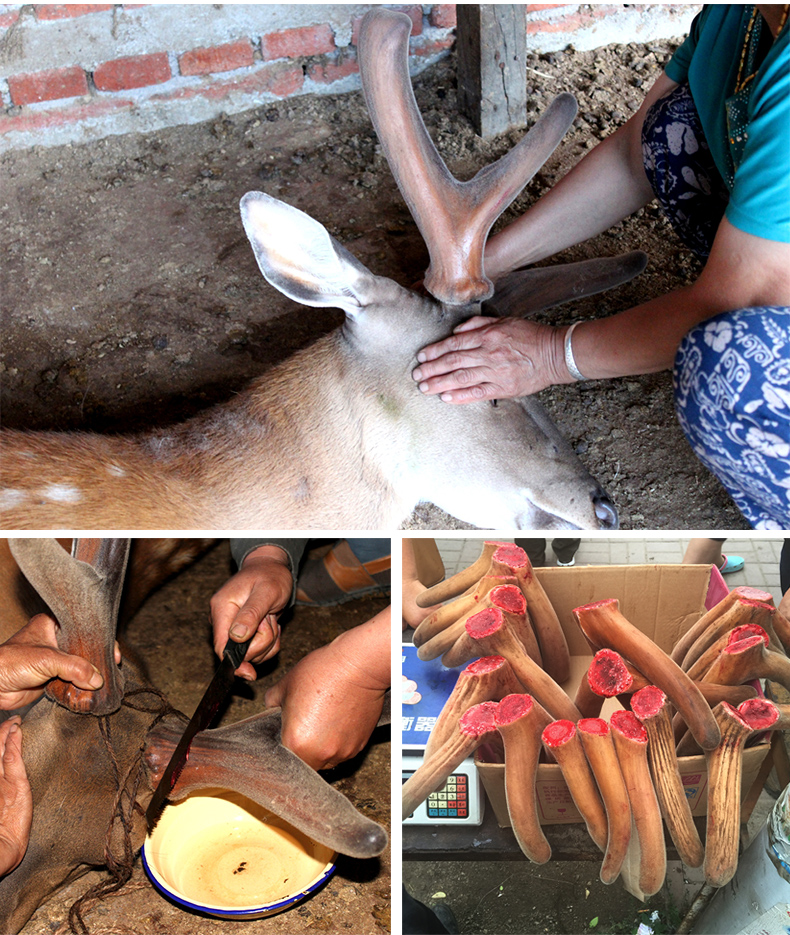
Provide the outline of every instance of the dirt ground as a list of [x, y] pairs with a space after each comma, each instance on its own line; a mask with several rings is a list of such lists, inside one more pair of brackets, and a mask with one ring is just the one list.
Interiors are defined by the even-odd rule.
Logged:
[[[0, 161], [4, 182], [2, 211], [4, 338], [1, 356], [3, 421], [9, 427], [127, 430], [168, 423], [231, 396], [252, 377], [339, 323], [340, 312], [297, 308], [262, 281], [243, 233], [236, 203], [247, 190], [262, 189], [314, 215], [372, 270], [408, 284], [422, 277], [427, 255], [380, 153], [359, 93], [341, 96], [294, 99], [203, 124], [73, 146], [6, 153]], [[677, 425], [673, 411], [670, 376], [665, 374], [554, 388], [540, 394], [565, 435], [617, 504], [623, 528], [748, 528], [717, 481], [697, 462]], [[632, 114], [673, 48], [671, 42], [528, 57], [531, 120], [558, 91], [571, 90], [579, 101], [579, 117], [557, 151], [500, 223], [513, 218], [565, 173], [588, 149]], [[557, 323], [609, 314], [688, 282], [698, 269], [652, 206], [562, 257], [571, 260], [641, 248], [651, 256], [647, 271], [634, 282], [603, 296], [543, 313], [544, 320]], [[454, 172], [465, 178], [508, 148], [520, 133], [482, 143], [456, 109], [454, 58], [449, 58], [416, 79], [416, 94], [429, 130]], [[415, 529], [461, 526], [432, 507], [420, 507], [406, 525]]]
[[[275, 935], [314, 931], [331, 935], [380, 935], [390, 931], [390, 850], [374, 860], [361, 860], [340, 856], [334, 877], [310, 899], [281, 914], [262, 921], [224, 921], [189, 913], [161, 897], [148, 881], [138, 855], [131, 883], [86, 916], [92, 935], [192, 935], [229, 932], [246, 935], [264, 930]], [[226, 540], [154, 594], [129, 624], [125, 640], [135, 657], [144, 663], [154, 685], [165, 692], [173, 706], [191, 715], [214, 671], [215, 659], [209, 637], [208, 600], [231, 573], [231, 560]], [[335, 608], [296, 608], [285, 629], [278, 661], [265, 664], [256, 684], [237, 683], [237, 689], [220, 722], [231, 723], [263, 710], [264, 691], [309, 651], [327, 643], [346, 629], [364, 622], [388, 604], [388, 598], [363, 598]], [[390, 830], [390, 740], [388, 727], [377, 728], [369, 745], [358, 757], [323, 775], [366, 815]], [[41, 907], [24, 928], [21, 935], [36, 935], [55, 931], [67, 916], [70, 905], [100, 877], [93, 871], [60, 891]]]

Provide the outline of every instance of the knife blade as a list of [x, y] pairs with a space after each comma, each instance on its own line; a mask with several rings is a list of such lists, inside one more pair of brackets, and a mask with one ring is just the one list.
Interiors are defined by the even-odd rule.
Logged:
[[153, 831], [168, 798], [186, 762], [190, 745], [195, 735], [199, 732], [208, 728], [221, 705], [235, 681], [234, 672], [241, 664], [253, 638], [243, 642], [236, 642], [229, 639], [224, 648], [222, 659], [170, 759], [145, 813], [149, 833]]

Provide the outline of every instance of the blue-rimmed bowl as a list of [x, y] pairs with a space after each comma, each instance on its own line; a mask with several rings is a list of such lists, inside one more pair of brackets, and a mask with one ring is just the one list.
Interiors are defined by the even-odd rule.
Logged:
[[238, 793], [217, 789], [201, 791], [165, 808], [154, 830], [146, 839], [142, 853], [144, 868], [155, 887], [167, 897], [186, 909], [228, 919], [255, 919], [281, 912], [300, 902], [324, 884], [334, 871], [336, 854], [329, 848], [314, 841], [271, 812]]

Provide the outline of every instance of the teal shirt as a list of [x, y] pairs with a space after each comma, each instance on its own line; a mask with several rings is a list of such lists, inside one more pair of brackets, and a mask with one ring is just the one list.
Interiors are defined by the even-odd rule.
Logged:
[[[750, 85], [745, 144], [739, 164], [735, 168], [728, 139], [725, 100], [733, 94], [747, 29], [754, 7], [740, 4], [705, 5], [692, 24], [690, 33], [666, 67], [668, 77], [678, 83], [688, 82], [714, 161], [731, 194], [725, 215], [732, 225], [742, 231], [773, 241], [790, 242], [790, 23], [786, 23], [767, 53]], [[763, 40], [771, 41], [767, 24], [763, 23]]]

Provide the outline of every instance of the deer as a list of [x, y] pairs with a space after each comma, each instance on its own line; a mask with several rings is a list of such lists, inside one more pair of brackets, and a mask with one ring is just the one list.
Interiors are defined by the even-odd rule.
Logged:
[[463, 522], [484, 528], [615, 529], [619, 523], [615, 506], [533, 396], [453, 406], [421, 393], [411, 376], [419, 349], [445, 337], [488, 302], [499, 315], [525, 315], [626, 282], [644, 268], [646, 256], [634, 253], [512, 273], [495, 288], [484, 272], [484, 244], [490, 228], [555, 149], [575, 118], [577, 102], [563, 92], [510, 151], [467, 181], [458, 181], [450, 172], [426, 130], [413, 93], [408, 70], [409, 17], [378, 7], [365, 15], [358, 44], [361, 79], [369, 113], [394, 177], [428, 248], [430, 263], [422, 289], [409, 289], [369, 271], [312, 217], [262, 192], [247, 192], [240, 204], [242, 222], [262, 275], [270, 285], [303, 306], [340, 308], [347, 317], [339, 328], [265, 373], [235, 397], [178, 425], [127, 436], [5, 430], [0, 475], [0, 527], [7, 529], [87, 529], [398, 528], [419, 502], [431, 502]]
[[[20, 538], [7, 540], [15, 566], [4, 552], [2, 582], [22, 585], [4, 592], [11, 620], [24, 619], [29, 600], [16, 595], [32, 591], [56, 619], [59, 649], [84, 656], [101, 671], [105, 683], [95, 693], [54, 679], [42, 697], [22, 712], [0, 711], [0, 720], [19, 712], [22, 716], [23, 757], [33, 796], [33, 819], [28, 847], [22, 862], [0, 881], [0, 932], [16, 934], [51, 893], [93, 868], [107, 865], [115, 872], [107, 890], [120, 886], [146, 836], [145, 810], [186, 725], [186, 718], [175, 711], [128, 659], [115, 663], [114, 648], [118, 611], [130, 548], [130, 539], [75, 538], [69, 552], [56, 539]], [[359, 812], [344, 796], [280, 743], [281, 709], [271, 708], [241, 721], [198, 733], [190, 746], [188, 761], [168, 797], [177, 802], [195, 790], [218, 787], [238, 791], [274, 812], [316, 840], [341, 853], [363, 859], [379, 855], [387, 845], [386, 830]], [[150, 577], [159, 580], [167, 571], [187, 560], [201, 544], [170, 542]], [[140, 540], [135, 566], [145, 563], [151, 540]]]

